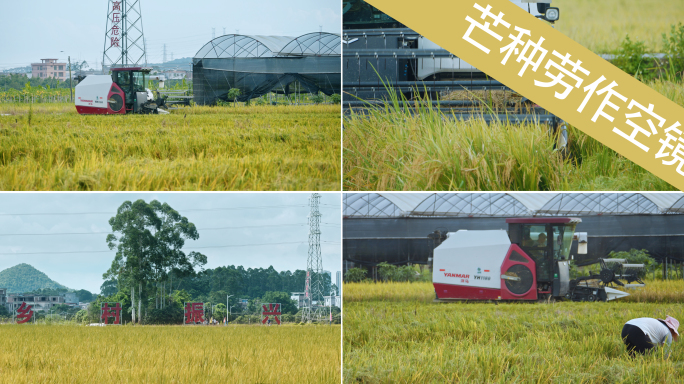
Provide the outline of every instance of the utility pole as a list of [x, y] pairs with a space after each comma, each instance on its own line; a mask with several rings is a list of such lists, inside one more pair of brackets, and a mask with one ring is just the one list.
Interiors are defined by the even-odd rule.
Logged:
[[[227, 306], [226, 306], [228, 309], [229, 305], [229, 298], [233, 296], [234, 295], [230, 295], [228, 296], [227, 297]], [[230, 321], [230, 317], [229, 316], [228, 321]], [[227, 321], [226, 324], [227, 326]]]
[[70, 98], [72, 103], [73, 102], [73, 98], [72, 83], [72, 74], [71, 69], [70, 56], [68, 56], [69, 74], [70, 93]]

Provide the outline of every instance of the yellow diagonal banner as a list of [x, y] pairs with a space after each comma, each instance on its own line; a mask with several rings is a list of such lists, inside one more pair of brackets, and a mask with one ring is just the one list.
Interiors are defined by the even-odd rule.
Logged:
[[595, 54], [507, 0], [427, 0], [416, 6], [416, 1], [402, 0], [365, 0], [370, 4], [554, 114], [678, 188], [684, 190], [684, 130], [680, 123], [684, 118], [684, 109]]

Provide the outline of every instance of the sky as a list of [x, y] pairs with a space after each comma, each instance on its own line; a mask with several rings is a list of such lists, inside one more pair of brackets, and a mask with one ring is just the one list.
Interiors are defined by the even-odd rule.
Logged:
[[[173, 58], [191, 57], [205, 44], [212, 39], [212, 27], [217, 37], [222, 35], [225, 27], [226, 34], [237, 33], [248, 35], [271, 35], [298, 36], [312, 32], [317, 32], [322, 28], [323, 32], [341, 33], [341, 2], [337, 0], [270, 0], [250, 1], [224, 0], [140, 0], [148, 63], [161, 63], [163, 56], [163, 44], [167, 44], [167, 60], [173, 52]], [[73, 61], [87, 61], [90, 67], [100, 67], [105, 36], [108, 0], [72, 0], [65, 2], [42, 0], [4, 2], [2, 6], [0, 28], [0, 70], [30, 65], [44, 58], [57, 58], [65, 62], [69, 55]]]
[[[102, 276], [111, 265], [115, 252], [108, 250], [105, 239], [111, 228], [108, 222], [122, 202], [139, 200], [165, 202], [197, 226], [200, 237], [197, 241], [187, 240], [183, 250], [200, 252], [207, 256], [208, 262], [204, 268], [232, 265], [241, 265], [247, 268], [267, 268], [272, 265], [277, 271], [306, 269], [308, 252], [308, 235], [309, 193], [165, 193], [161, 192], [139, 193], [1, 193], [0, 208], [0, 270], [25, 262], [45, 273], [53, 280], [72, 289], [84, 289], [97, 294], [103, 281]], [[323, 269], [331, 272], [333, 284], [337, 273], [341, 268], [341, 198], [339, 193], [321, 193], [321, 249]]]

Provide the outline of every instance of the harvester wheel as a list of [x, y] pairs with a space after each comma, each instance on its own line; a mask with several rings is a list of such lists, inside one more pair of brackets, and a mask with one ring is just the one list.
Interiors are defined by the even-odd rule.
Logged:
[[588, 301], [593, 302], [596, 300], [596, 297], [592, 294], [588, 296], [587, 299]]

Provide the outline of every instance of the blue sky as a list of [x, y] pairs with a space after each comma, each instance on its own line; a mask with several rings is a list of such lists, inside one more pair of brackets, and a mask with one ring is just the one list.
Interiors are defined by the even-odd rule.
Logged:
[[[322, 29], [326, 32], [341, 33], [341, 2], [337, 0], [268, 0], [254, 1], [196, 0], [192, 1], [172, 0], [140, 0], [149, 63], [161, 63], [163, 53], [163, 44], [167, 44], [167, 60], [172, 52], [174, 59], [193, 56], [200, 48], [212, 38], [212, 27], [217, 35], [234, 33], [238, 29], [240, 34], [297, 36]], [[92, 68], [96, 61], [101, 64], [105, 33], [108, 1], [104, 0], [91, 1], [73, 0], [66, 2], [42, 0], [3, 2], [0, 12], [0, 70], [28, 65], [43, 58], [58, 58], [65, 61], [69, 54], [73, 61], [87, 61]]]
[[[109, 268], [115, 252], [108, 251], [105, 234], [44, 235], [49, 234], [107, 232], [111, 230], [108, 221], [124, 201], [142, 199], [148, 202], [154, 200], [167, 203], [197, 226], [200, 237], [197, 241], [186, 241], [184, 249], [202, 252], [208, 259], [207, 268], [229, 265], [242, 265], [246, 268], [266, 268], [272, 265], [277, 271], [286, 270], [306, 269], [308, 249], [308, 193], [150, 193], [1, 193], [0, 199], [0, 270], [22, 263], [29, 263], [59, 283], [74, 289], [86, 289], [92, 292], [99, 292], [103, 273]], [[331, 271], [334, 283], [335, 272], [341, 270], [341, 193], [323, 193], [321, 200], [322, 226], [321, 245], [324, 270]], [[84, 253], [56, 253], [75, 251]], [[223, 248], [201, 248], [218, 246]]]

